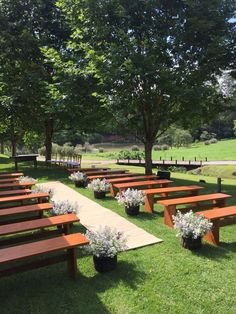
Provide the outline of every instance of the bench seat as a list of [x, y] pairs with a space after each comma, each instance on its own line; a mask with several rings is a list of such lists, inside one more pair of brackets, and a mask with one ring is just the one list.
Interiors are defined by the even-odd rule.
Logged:
[[[48, 193], [30, 193], [32, 194], [23, 195], [13, 196], [5, 197], [1, 197], [0, 200], [0, 205], [7, 203], [11, 204], [17, 202], [21, 203], [21, 204], [26, 200], [37, 200], [38, 204], [39, 203], [45, 202], [45, 199], [49, 200], [49, 196]], [[10, 205], [10, 206], [11, 207], [13, 205]], [[0, 210], [1, 212], [1, 208]]]
[[108, 179], [123, 178], [137, 176], [137, 174], [133, 173], [118, 173], [116, 174], [106, 174], [100, 175], [102, 174], [98, 175], [87, 175], [87, 180], [90, 181], [94, 180], [95, 179], [105, 179], [110, 180]]
[[220, 227], [226, 226], [229, 225], [236, 224], [236, 206], [235, 205], [221, 208], [214, 208], [210, 210], [202, 211], [196, 213], [196, 214], [201, 215], [210, 220], [213, 224], [212, 229], [205, 235], [204, 239], [208, 242], [215, 245], [219, 245], [219, 235]]
[[[76, 233], [72, 234], [66, 235], [30, 243], [0, 249], [0, 265], [8, 267], [0, 270], [0, 277], [2, 277], [16, 273], [26, 271], [37, 268], [53, 264], [64, 261], [68, 261], [68, 267], [69, 273], [72, 278], [76, 277], [77, 270], [76, 247], [86, 245], [90, 242], [88, 240], [84, 235], [80, 233]], [[26, 260], [29, 258], [37, 257], [51, 253], [62, 252], [60, 255], [29, 262], [18, 266], [10, 266], [11, 262], [22, 261]]]
[[[146, 212], [148, 212], [153, 213], [154, 203], [155, 202], [162, 199], [178, 198], [176, 197], [191, 196], [198, 195], [199, 190], [203, 189], [203, 187], [195, 185], [190, 185], [192, 186], [180, 186], [170, 187], [158, 188], [143, 190], [143, 191], [146, 195], [145, 200], [145, 204], [144, 208]], [[182, 193], [184, 192], [188, 193], [186, 194], [188, 195], [179, 195], [181, 196], [176, 195], [176, 193]], [[160, 195], [159, 196], [158, 198], [153, 197], [156, 195]], [[170, 194], [171, 194], [175, 193], [171, 198]]]
[[22, 189], [18, 190], [12, 190], [4, 191], [0, 191], [0, 197], [3, 197], [17, 195], [21, 195], [30, 194], [31, 192], [31, 190], [29, 189]]
[[[44, 237], [48, 235], [61, 233], [68, 234], [70, 233], [70, 225], [76, 222], [79, 222], [79, 218], [74, 214], [64, 214], [66, 215], [61, 215], [33, 220], [29, 220], [0, 226], [0, 237], [14, 234], [14, 237], [8, 237], [4, 239], [0, 240], [0, 245], [7, 245], [24, 241], [31, 239], [35, 240], [36, 239]], [[39, 229], [40, 233], [29, 234], [18, 237], [15, 235], [17, 234], [36, 230]], [[45, 232], [44, 228], [51, 228], [56, 226], [59, 230], [51, 230], [51, 229], [47, 232]], [[43, 228], [44, 232], [41, 232]]]
[[19, 189], [30, 188], [34, 185], [36, 184], [33, 182], [23, 182], [15, 181], [17, 182], [5, 183], [0, 183], [0, 189], [3, 190], [15, 189], [15, 188]]
[[18, 177], [14, 177], [12, 178], [3, 178], [1, 179], [0, 177], [0, 184], [7, 183], [19, 182], [19, 178]]
[[22, 172], [3, 172], [5, 173], [0, 173], [0, 177], [1, 179], [4, 178], [17, 178], [21, 176], [24, 176], [24, 173]]
[[[40, 218], [43, 216], [43, 212], [46, 211], [48, 211], [52, 209], [52, 204], [50, 203], [39, 203], [41, 204], [28, 205], [13, 207], [8, 208], [0, 209], [0, 219], [10, 218], [14, 217], [18, 215], [22, 215], [26, 214], [26, 215], [34, 213], [36, 214], [35, 218]], [[5, 224], [9, 221], [2, 221], [4, 220], [0, 221], [1, 224]]]
[[[182, 211], [186, 211], [191, 209], [196, 211], [200, 211], [204, 206], [204, 208], [221, 207], [225, 207], [225, 201], [228, 197], [229, 198], [233, 196], [227, 194], [221, 193], [216, 193], [212, 194], [208, 194], [202, 195], [192, 196], [181, 198], [170, 199], [160, 200], [157, 203], [164, 206], [164, 222], [167, 226], [172, 227], [173, 227], [173, 215], [176, 215], [177, 211], [177, 206], [189, 204], [191, 206], [187, 208], [183, 208], [179, 209]], [[199, 203], [202, 202], [210, 202], [210, 204], [208, 205], [204, 205], [200, 206]]]

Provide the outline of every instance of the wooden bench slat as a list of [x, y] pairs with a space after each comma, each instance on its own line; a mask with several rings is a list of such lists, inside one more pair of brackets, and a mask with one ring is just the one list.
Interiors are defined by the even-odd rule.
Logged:
[[224, 217], [236, 215], [236, 207], [234, 204], [233, 206], [229, 206], [221, 208], [214, 208], [210, 210], [197, 212], [198, 215], [202, 215], [208, 219], [212, 220], [215, 219], [219, 219]]
[[141, 180], [139, 181], [154, 179], [156, 179], [159, 178], [155, 175], [147, 175], [137, 174], [133, 176], [129, 176], [121, 178], [108, 179], [108, 182], [112, 184], [116, 183], [120, 183], [131, 182]]
[[22, 189], [18, 190], [14, 190], [0, 191], [0, 197], [8, 196], [11, 195], [9, 196], [13, 195], [11, 196], [16, 195], [27, 194], [31, 193], [31, 190], [29, 189]]
[[168, 184], [173, 182], [173, 181], [166, 179], [161, 179], [157, 180], [153, 180], [141, 181], [134, 182], [122, 183], [114, 184], [113, 186], [118, 189], [122, 189], [133, 188], [141, 186], [151, 185]]
[[5, 189], [18, 188], [22, 188], [31, 187], [36, 184], [33, 182], [23, 182], [15, 181], [17, 182], [8, 183], [4, 183], [0, 184], [0, 189]]
[[7, 173], [0, 173], [0, 178], [15, 178], [15, 177], [17, 178], [24, 175], [24, 173], [22, 172], [17, 172], [19, 173], [13, 172], [15, 173], [11, 172], [12, 173], [8, 172], [10, 173], [5, 172]]
[[41, 212], [45, 210], [51, 210], [52, 208], [52, 204], [48, 203], [39, 203], [41, 204], [27, 205], [23, 206], [13, 207], [8, 208], [0, 209], [0, 218], [3, 217], [20, 214], [37, 212]]
[[202, 186], [192, 185], [190, 186], [179, 186], [171, 187], [159, 188], [143, 190], [144, 193], [147, 194], [157, 194], [162, 193], [179, 192], [186, 191], [199, 190], [204, 188]]
[[37, 219], [38, 220], [31, 220], [5, 225], [0, 226], [0, 236], [3, 236], [17, 233], [29, 231], [41, 228], [53, 227], [54, 226], [71, 223], [78, 222], [79, 222], [79, 218], [74, 214], [68, 214], [64, 215], [54, 216], [53, 217]]
[[112, 168], [73, 168], [71, 169], [66, 169], [70, 172], [76, 172], [80, 171], [78, 172], [94, 171], [109, 170]]
[[27, 258], [41, 255], [46, 253], [50, 253], [65, 249], [70, 249], [79, 246], [88, 244], [89, 242], [85, 236], [79, 233], [62, 236], [50, 239], [38, 241], [33, 243], [29, 243], [12, 247], [0, 249], [0, 264], [2, 264]]
[[36, 199], [47, 197], [49, 196], [48, 193], [33, 193], [26, 195], [14, 196], [8, 197], [4, 197], [0, 198], [0, 203], [10, 202], [23, 201], [23, 200]]
[[19, 178], [6, 178], [4, 179], [0, 179], [0, 184], [4, 183], [8, 183], [19, 182]]
[[111, 174], [95, 175], [88, 175], [87, 177], [88, 181], [90, 181], [96, 179], [104, 179], [102, 178], [108, 179], [121, 178], [137, 176], [137, 174], [133, 173], [119, 173], [117, 174]]
[[195, 196], [182, 198], [173, 199], [163, 200], [158, 201], [158, 205], [159, 204], [166, 206], [177, 205], [181, 205], [193, 203], [203, 201], [208, 201], [220, 199], [224, 199], [232, 197], [232, 196], [227, 194], [221, 193], [215, 193], [213, 194], [208, 194]]

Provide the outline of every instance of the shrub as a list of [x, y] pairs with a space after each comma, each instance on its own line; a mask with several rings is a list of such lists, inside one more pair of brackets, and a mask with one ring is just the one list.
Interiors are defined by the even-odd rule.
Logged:
[[140, 150], [139, 146], [135, 145], [134, 144], [131, 148], [131, 151], [140, 151]]
[[46, 147], [44, 146], [38, 149], [38, 151], [39, 155], [44, 156], [46, 155]]
[[99, 147], [98, 149], [99, 153], [103, 153], [105, 151], [103, 147]]
[[161, 144], [161, 150], [169, 150], [169, 146], [167, 144], [163, 144], [162, 146]]
[[173, 166], [169, 166], [171, 167], [168, 167], [168, 170], [172, 172], [182, 173], [186, 173], [187, 171], [186, 167], [182, 166], [184, 167], [180, 166], [182, 167]]
[[210, 143], [211, 145], [210, 140], [208, 140], [203, 143], [206, 145], [210, 145]]
[[216, 138], [213, 138], [208, 141], [210, 142], [208, 143], [213, 144], [218, 142]]
[[160, 151], [162, 146], [160, 145], [154, 145], [153, 148], [154, 151]]
[[36, 183], [37, 181], [38, 180], [28, 176], [20, 176], [19, 178], [19, 182], [31, 182]]

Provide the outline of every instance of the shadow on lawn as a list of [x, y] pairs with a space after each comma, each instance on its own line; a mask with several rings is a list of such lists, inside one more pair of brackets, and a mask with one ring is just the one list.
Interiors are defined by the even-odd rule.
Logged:
[[[2, 313], [60, 313], [89, 313], [110, 313], [109, 309], [106, 308], [100, 299], [102, 294], [116, 286], [122, 284], [128, 288], [135, 289], [138, 283], [146, 277], [144, 273], [136, 269], [134, 264], [124, 261], [119, 261], [116, 270], [111, 272], [102, 274], [96, 273], [90, 277], [83, 274], [79, 273], [76, 280], [69, 279], [65, 271], [62, 270], [63, 265], [44, 268], [36, 272], [32, 271], [26, 274], [22, 274], [18, 276], [12, 276], [11, 278], [3, 279], [0, 289], [0, 297], [1, 307], [4, 311]], [[95, 272], [91, 270], [90, 275]], [[36, 286], [33, 282], [37, 282]]]
[[228, 260], [232, 258], [230, 255], [230, 251], [232, 252], [236, 252], [236, 243], [231, 243], [229, 244], [223, 243], [221, 241], [220, 246], [215, 246], [207, 244], [209, 243], [204, 243], [204, 244], [200, 250], [196, 251], [192, 251], [193, 254], [199, 257], [215, 260], [228, 259]]

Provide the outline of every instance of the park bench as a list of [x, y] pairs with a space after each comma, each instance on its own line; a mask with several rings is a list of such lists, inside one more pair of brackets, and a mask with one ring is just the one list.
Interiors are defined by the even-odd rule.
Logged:
[[[199, 190], [203, 189], [203, 187], [195, 185], [191, 185], [193, 186], [181, 186], [171, 187], [159, 188], [144, 190], [144, 191], [146, 195], [144, 208], [146, 212], [153, 212], [154, 203], [159, 200], [163, 199], [172, 198], [191, 196], [198, 195]], [[182, 193], [184, 192], [188, 193], [186, 194], [188, 195], [176, 195], [176, 193]], [[159, 195], [159, 197], [155, 198], [154, 195]], [[171, 196], [170, 196], [173, 192], [174, 194], [175, 195]]]
[[4, 191], [0, 191], [0, 197], [12, 196], [17, 195], [21, 195], [30, 194], [31, 192], [31, 190], [29, 189], [21, 189], [17, 190], [12, 190]]
[[5, 178], [19, 178], [19, 177], [24, 175], [24, 173], [20, 172], [3, 172], [5, 173], [0, 173], [0, 179]]
[[77, 172], [83, 172], [85, 173], [91, 171], [97, 171], [106, 170], [110, 170], [110, 168], [93, 168], [89, 167], [91, 168], [79, 168], [67, 169], [70, 173]]
[[[0, 224], [6, 224], [10, 222], [11, 223], [14, 221], [21, 221], [27, 219], [27, 215], [32, 214], [34, 214], [33, 218], [31, 215], [30, 219], [37, 218], [35, 219], [42, 218], [43, 216], [44, 211], [48, 211], [52, 209], [52, 204], [50, 203], [41, 203], [39, 204], [28, 205], [13, 207], [5, 208], [1, 208], [0, 211]], [[24, 216], [24, 218], [21, 217]]]
[[123, 190], [129, 189], [127, 188], [134, 189], [142, 189], [142, 190], [154, 187], [154, 186], [167, 187], [170, 183], [174, 182], [173, 181], [165, 179], [162, 179], [158, 180], [150, 180], [144, 181], [132, 182], [113, 184], [113, 185], [114, 194], [116, 195], [117, 190], [120, 194]]
[[139, 174], [133, 173], [119, 173], [117, 174], [113, 174], [97, 175], [87, 176], [87, 180], [90, 181], [94, 180], [95, 179], [105, 179], [110, 180], [108, 179], [123, 178], [136, 176], [138, 175], [139, 177]]
[[[179, 208], [179, 210], [183, 211], [187, 211], [191, 209], [196, 211], [200, 211], [203, 208], [221, 207], [225, 207], [225, 201], [228, 197], [229, 198], [233, 196], [227, 194], [221, 193], [214, 193], [216, 194], [211, 194], [192, 196], [182, 198], [178, 198], [158, 201], [157, 203], [164, 206], [164, 222], [167, 226], [172, 227], [173, 227], [173, 215], [176, 215], [178, 206], [189, 204], [190, 206], [186, 208]], [[211, 204], [206, 204], [200, 205], [198, 204], [202, 202], [208, 202]]]
[[[72, 278], [75, 278], [77, 273], [77, 269], [76, 248], [79, 246], [87, 245], [89, 242], [85, 236], [80, 233], [75, 233], [73, 234], [65, 235], [35, 242], [0, 249], [0, 262], [1, 268], [4, 267], [5, 268], [0, 270], [0, 277], [7, 276], [16, 273], [26, 271], [37, 268], [53, 264], [64, 261], [67, 261], [68, 269], [69, 273]], [[28, 259], [32, 261], [27, 262], [18, 266], [11, 265], [12, 262], [26, 261]], [[60, 255], [48, 257], [48, 253], [58, 253], [61, 252]], [[40, 257], [40, 260], [33, 261], [32, 260], [30, 259]], [[41, 257], [46, 255], [47, 256], [42, 259]]]
[[1, 190], [5, 189], [3, 190], [16, 189], [14, 188], [21, 189], [30, 188], [34, 185], [36, 184], [33, 182], [23, 182], [15, 181], [17, 182], [4, 183], [0, 183], [0, 188]]
[[113, 188], [113, 186], [114, 184], [130, 182], [141, 181], [150, 180], [154, 180], [159, 178], [155, 175], [144, 175], [140, 174], [136, 175], [134, 173], [134, 176], [130, 176], [118, 178], [108, 178], [107, 180], [110, 184], [110, 191], [112, 196], [115, 196], [115, 192]]
[[232, 206], [220, 208], [212, 208], [214, 209], [198, 212], [196, 214], [201, 215], [210, 220], [213, 224], [212, 229], [205, 235], [204, 239], [208, 242], [215, 245], [219, 245], [219, 235], [220, 227], [225, 227], [223, 226], [231, 225], [236, 223], [236, 206], [234, 205]]
[[104, 170], [92, 171], [94, 170], [90, 171], [87, 171], [85, 172], [87, 176], [100, 175], [104, 175], [119, 174], [123, 174], [128, 173], [128, 170], [120, 169], [114, 169], [112, 170]]
[[[79, 218], [74, 214], [67, 214], [45, 218], [38, 219], [34, 220], [30, 220], [3, 225], [0, 226], [0, 237], [6, 237], [0, 240], [0, 246], [14, 244], [25, 241], [38, 239], [44, 237], [44, 238], [49, 235], [68, 234], [70, 233], [70, 229], [72, 224], [76, 222], [79, 222]], [[30, 231], [39, 231], [36, 233], [29, 233]], [[50, 228], [50, 230], [45, 231], [45, 228]], [[5, 236], [14, 235], [13, 237], [7, 237]], [[52, 228], [56, 226], [56, 230]], [[20, 234], [24, 232], [24, 235]]]
[[0, 200], [0, 206], [6, 203], [10, 204], [11, 205], [7, 207], [12, 207], [12, 204], [15, 203], [19, 203], [22, 205], [24, 201], [29, 201], [33, 202], [42, 203], [46, 200], [48, 201], [49, 196], [48, 193], [31, 193], [31, 194], [15, 196], [5, 197], [1, 197]]
[[0, 184], [8, 183], [19, 182], [19, 178], [18, 177], [15, 177], [11, 178], [6, 178], [0, 179]]

